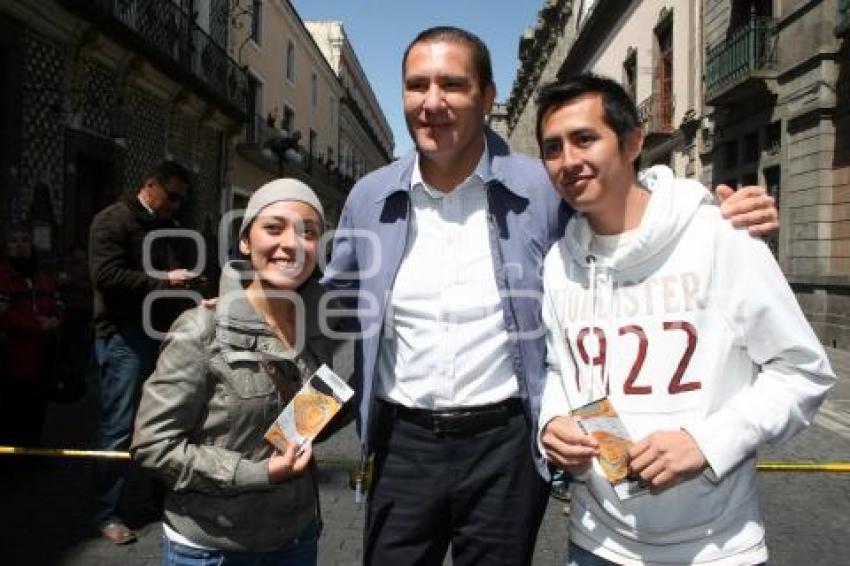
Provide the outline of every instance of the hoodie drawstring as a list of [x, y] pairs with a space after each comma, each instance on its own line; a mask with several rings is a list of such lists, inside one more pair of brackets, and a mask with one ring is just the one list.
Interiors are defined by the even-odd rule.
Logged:
[[[590, 332], [597, 341], [597, 351], [601, 350], [601, 343], [596, 332], [596, 322], [595, 318], [596, 314], [596, 257], [590, 253], [586, 258], [589, 268], [589, 288], [591, 295]], [[584, 360], [585, 366], [585, 374], [589, 376], [590, 382], [587, 390], [591, 396], [590, 401], [596, 398], [595, 385], [596, 381], [592, 361], [590, 355], [586, 355]]]
[[[589, 290], [591, 295], [590, 326], [590, 332], [595, 337], [597, 347], [596, 351], [598, 356], [602, 356], [604, 340], [605, 354], [602, 358], [598, 381], [595, 374], [594, 366], [589, 354], [585, 362], [585, 375], [588, 375], [591, 381], [587, 390], [590, 396], [590, 401], [609, 395], [609, 374], [610, 360], [614, 359], [613, 352], [613, 347], [617, 340], [618, 336], [607, 336], [604, 328], [597, 329], [597, 313], [599, 305], [599, 270], [604, 269], [608, 275], [606, 279], [608, 295], [608, 320], [615, 319], [614, 290], [613, 281], [610, 276], [610, 268], [605, 266], [599, 267], [596, 255], [590, 254], [584, 258], [589, 267]], [[601, 385], [601, 391], [596, 390]]]

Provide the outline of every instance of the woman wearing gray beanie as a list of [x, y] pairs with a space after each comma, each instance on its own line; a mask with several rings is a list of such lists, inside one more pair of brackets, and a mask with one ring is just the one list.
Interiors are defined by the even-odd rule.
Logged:
[[185, 312], [175, 323], [163, 345], [154, 374], [146, 381], [136, 423], [132, 453], [138, 462], [164, 479], [170, 489], [165, 502], [163, 564], [200, 564], [211, 559], [221, 564], [246, 564], [315, 565], [320, 527], [315, 469], [309, 445], [299, 453], [293, 444], [284, 453], [276, 452], [263, 435], [300, 386], [322, 363], [331, 363], [334, 344], [319, 332], [318, 307], [321, 290], [313, 275], [324, 218], [321, 202], [307, 185], [293, 179], [278, 179], [259, 188], [249, 200], [240, 230], [239, 250], [248, 260], [229, 262], [223, 270], [220, 296], [214, 309], [201, 307]]

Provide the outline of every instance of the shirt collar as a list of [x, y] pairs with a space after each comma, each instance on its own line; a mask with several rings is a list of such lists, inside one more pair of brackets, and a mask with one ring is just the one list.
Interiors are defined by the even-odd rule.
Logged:
[[[477, 164], [474, 170], [469, 177], [459, 184], [455, 189], [465, 185], [471, 180], [475, 178], [484, 183], [491, 178], [490, 158], [487, 140], [485, 135], [484, 140], [484, 148]], [[410, 180], [410, 189], [421, 188], [433, 196], [440, 196], [436, 193], [443, 194], [429, 186], [423, 179], [420, 167], [420, 154], [417, 152]]]
[[[485, 186], [494, 180], [499, 182], [506, 190], [521, 198], [528, 200], [531, 197], [527, 188], [529, 168], [516, 163], [516, 156], [512, 156], [510, 150], [505, 141], [488, 127], [485, 127], [485, 146], [489, 159], [487, 164], [489, 168], [489, 175], [483, 179]], [[412, 175], [418, 156], [416, 148], [412, 148], [409, 152], [387, 169], [388, 177], [380, 181], [383, 186], [375, 196], [374, 201], [379, 202], [398, 192], [405, 192], [409, 193], [413, 185], [411, 181]], [[539, 167], [539, 160], [535, 161]], [[520, 161], [526, 160], [522, 157]]]
[[139, 202], [142, 206], [152, 217], [156, 215], [153, 209], [142, 199], [141, 195], [137, 195], [137, 198]]

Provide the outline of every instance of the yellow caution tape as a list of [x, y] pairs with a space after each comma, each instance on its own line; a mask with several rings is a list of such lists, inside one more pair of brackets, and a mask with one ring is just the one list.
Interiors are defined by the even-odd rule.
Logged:
[[129, 452], [123, 451], [107, 451], [75, 449], [37, 448], [31, 448], [7, 446], [0, 446], [0, 455], [38, 456], [45, 457], [95, 458], [104, 459], [110, 459], [129, 460], [130, 456]]
[[824, 462], [820, 463], [816, 462], [759, 462], [757, 465], [757, 470], [763, 472], [805, 472], [809, 473], [813, 472], [836, 473], [850, 473], [850, 462]]
[[[7, 446], [0, 446], [0, 455], [83, 458], [130, 460], [130, 452], [72, 449], [42, 448], [31, 448]], [[850, 462], [785, 462], [763, 461], [756, 464], [759, 472], [795, 472], [810, 473], [814, 472], [829, 473], [850, 473]], [[319, 461], [327, 465], [345, 465], [355, 462], [341, 459], [329, 458], [331, 459], [318, 458]]]

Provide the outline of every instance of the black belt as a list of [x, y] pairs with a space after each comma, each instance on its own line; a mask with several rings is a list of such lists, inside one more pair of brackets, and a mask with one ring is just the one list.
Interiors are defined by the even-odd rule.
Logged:
[[495, 404], [447, 409], [433, 410], [411, 408], [381, 400], [383, 409], [400, 421], [404, 421], [432, 431], [441, 436], [468, 436], [506, 425], [511, 417], [522, 413], [523, 409], [522, 402], [517, 398], [513, 397]]

